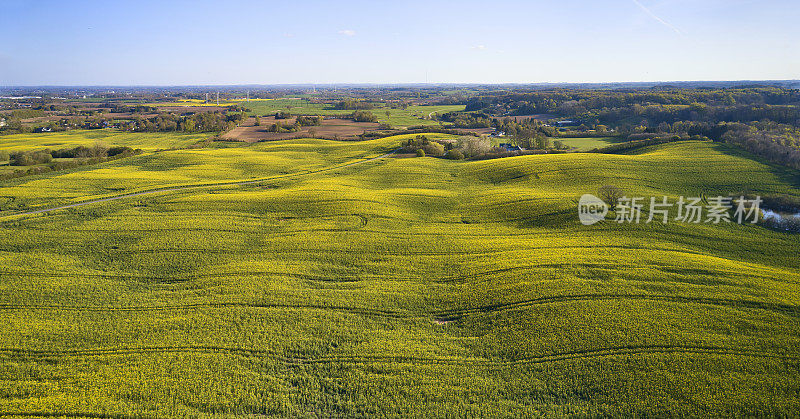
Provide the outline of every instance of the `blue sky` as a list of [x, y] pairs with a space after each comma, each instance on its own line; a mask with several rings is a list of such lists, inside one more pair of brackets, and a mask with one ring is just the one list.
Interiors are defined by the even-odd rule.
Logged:
[[174, 85], [219, 84], [470, 82], [493, 83], [780, 79], [800, 79], [800, 4], [795, 0], [696, 0], [422, 1], [168, 1], [69, 1], [3, 0], [0, 20], [0, 85]]

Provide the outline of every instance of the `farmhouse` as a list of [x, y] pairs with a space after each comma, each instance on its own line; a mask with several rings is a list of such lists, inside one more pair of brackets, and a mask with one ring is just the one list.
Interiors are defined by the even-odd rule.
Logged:
[[500, 145], [499, 143], [499, 148], [505, 149], [507, 151], [521, 151], [525, 150], [522, 147], [518, 146], [508, 143], [501, 143]]

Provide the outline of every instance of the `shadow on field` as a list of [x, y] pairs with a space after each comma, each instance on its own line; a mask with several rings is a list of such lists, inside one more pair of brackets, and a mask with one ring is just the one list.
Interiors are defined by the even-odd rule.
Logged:
[[768, 167], [768, 171], [773, 174], [782, 181], [790, 185], [795, 189], [800, 189], [800, 171], [790, 168], [772, 163], [763, 158], [741, 149], [720, 143], [713, 143], [713, 149], [719, 153], [731, 156], [753, 160], [758, 162]]

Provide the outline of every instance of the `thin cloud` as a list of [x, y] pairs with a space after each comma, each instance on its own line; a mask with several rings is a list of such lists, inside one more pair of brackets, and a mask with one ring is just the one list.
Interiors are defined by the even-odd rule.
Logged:
[[684, 34], [676, 27], [658, 16], [648, 8], [642, 4], [639, 0], [632, 0], [634, 4], [635, 4], [641, 9], [648, 15], [663, 25], [677, 33], [679, 35], [684, 36]]
[[337, 32], [342, 35], [351, 37], [356, 35], [356, 31], [351, 29], [344, 29]]
[[483, 51], [487, 49], [485, 45], [476, 45], [471, 47], [472, 50], [476, 50]]

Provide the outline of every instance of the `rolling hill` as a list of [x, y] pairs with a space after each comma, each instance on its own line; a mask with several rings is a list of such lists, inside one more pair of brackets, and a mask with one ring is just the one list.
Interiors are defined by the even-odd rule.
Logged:
[[[733, 196], [748, 194], [800, 196], [798, 173], [768, 165], [730, 147], [709, 142], [676, 142], [622, 155], [586, 154], [537, 155], [480, 161], [387, 156], [402, 140], [394, 137], [366, 142], [300, 140], [147, 153], [94, 166], [4, 181], [0, 190], [0, 322], [0, 414], [36, 414], [155, 417], [253, 415], [328, 416], [392, 415], [464, 416], [603, 415], [634, 416], [788, 416], [800, 411], [800, 258], [800, 236], [748, 224], [579, 224], [577, 198], [610, 183], [635, 196]], [[76, 203], [86, 205], [34, 214], [23, 213]]]

